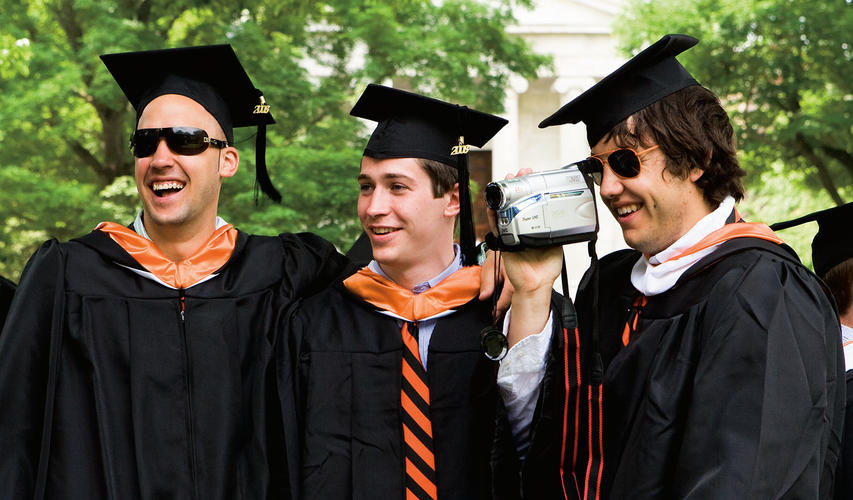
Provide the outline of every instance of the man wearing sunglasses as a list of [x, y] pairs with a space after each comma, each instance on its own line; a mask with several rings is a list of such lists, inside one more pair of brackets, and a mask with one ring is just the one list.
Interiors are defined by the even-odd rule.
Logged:
[[[129, 141], [142, 211], [130, 227], [103, 222], [90, 234], [69, 242], [47, 241], [28, 262], [0, 342], [0, 498], [130, 499], [135, 498], [229, 499], [240, 498], [288, 498], [283, 429], [274, 352], [277, 312], [294, 298], [321, 289], [349, 266], [330, 244], [313, 235], [252, 236], [237, 230], [216, 215], [221, 183], [237, 171], [239, 159], [232, 128], [257, 125], [259, 141], [272, 120], [268, 107], [228, 45], [106, 55], [102, 58], [137, 112], [137, 128]], [[256, 164], [261, 187], [272, 196], [277, 195], [265, 175], [262, 146]]]
[[522, 484], [533, 484], [534, 498], [831, 498], [844, 410], [844, 371], [837, 315], [818, 279], [800, 264], [795, 254], [765, 224], [743, 222], [734, 205], [743, 195], [742, 178], [746, 173], [737, 162], [732, 125], [717, 98], [693, 79], [674, 57], [698, 42], [684, 35], [667, 35], [546, 119], [539, 126], [585, 122], [592, 155], [580, 166], [600, 187], [600, 199], [619, 224], [630, 249], [605, 256], [590, 268], [579, 289], [577, 301], [579, 331], [568, 328], [553, 340], [534, 423], [529, 458], [522, 471]]

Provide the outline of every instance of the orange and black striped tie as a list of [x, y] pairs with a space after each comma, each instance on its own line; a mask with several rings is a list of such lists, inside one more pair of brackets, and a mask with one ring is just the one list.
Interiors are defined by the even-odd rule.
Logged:
[[402, 337], [403, 341], [401, 405], [403, 410], [403, 426], [404, 442], [406, 499], [435, 500], [437, 495], [432, 426], [430, 418], [430, 400], [427, 374], [421, 362], [418, 345], [418, 329], [417, 322], [404, 322], [402, 329]]
[[432, 426], [430, 416], [430, 396], [427, 374], [419, 355], [417, 320], [429, 318], [465, 304], [478, 296], [480, 268], [476, 266], [461, 268], [430, 289], [417, 294], [366, 268], [361, 270], [344, 280], [344, 284], [350, 292], [381, 310], [393, 312], [396, 316], [410, 319], [402, 325], [403, 351], [401, 397], [404, 443], [406, 499], [424, 499], [433, 500], [437, 499], [436, 472]]

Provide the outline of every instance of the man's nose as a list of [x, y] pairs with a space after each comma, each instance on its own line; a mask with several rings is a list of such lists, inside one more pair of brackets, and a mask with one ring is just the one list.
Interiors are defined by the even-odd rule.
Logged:
[[371, 195], [367, 208], [368, 215], [373, 216], [382, 215], [388, 212], [390, 194], [384, 189], [380, 188], [376, 188]]
[[603, 200], [605, 200], [617, 197], [623, 190], [622, 180], [617, 175], [616, 176], [608, 165], [603, 165], [602, 178], [600, 186], [600, 195]]

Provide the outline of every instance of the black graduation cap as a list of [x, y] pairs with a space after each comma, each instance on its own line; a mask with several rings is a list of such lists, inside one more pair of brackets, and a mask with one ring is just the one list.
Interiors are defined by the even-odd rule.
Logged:
[[214, 116], [224, 131], [229, 145], [233, 145], [233, 127], [257, 126], [256, 147], [256, 180], [262, 191], [276, 202], [281, 201], [281, 196], [272, 184], [267, 172], [265, 160], [266, 126], [275, 122], [270, 113], [261, 91], [254, 86], [229, 44], [109, 54], [100, 55], [102, 60], [136, 111], [138, 120], [143, 110], [153, 99], [166, 94], [179, 94], [195, 100]]
[[781, 230], [813, 221], [817, 221], [819, 228], [812, 242], [812, 257], [815, 273], [819, 276], [824, 276], [827, 271], [849, 258], [853, 258], [853, 223], [853, 202], [819, 211], [788, 221], [773, 224], [769, 227], [775, 231]]
[[460, 244], [463, 254], [463, 264], [468, 265], [476, 263], [476, 251], [469, 190], [468, 149], [470, 144], [482, 148], [508, 121], [504, 118], [484, 113], [459, 105], [385, 86], [369, 84], [351, 111], [350, 115], [379, 122], [366, 145], [364, 156], [378, 159], [395, 158], [418, 158], [438, 161], [457, 169], [460, 201]]
[[698, 40], [689, 36], [677, 34], [669, 34], [639, 53], [616, 70], [538, 124], [540, 128], [583, 121], [586, 125], [589, 144], [593, 146], [617, 124], [634, 113], [681, 89], [698, 83], [674, 57], [697, 44]]

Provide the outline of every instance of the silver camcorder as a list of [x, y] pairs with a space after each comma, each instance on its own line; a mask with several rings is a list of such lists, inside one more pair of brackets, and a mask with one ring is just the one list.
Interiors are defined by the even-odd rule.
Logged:
[[597, 231], [598, 223], [591, 181], [581, 173], [576, 162], [561, 168], [489, 183], [485, 189], [486, 205], [497, 212], [498, 237], [503, 245], [520, 249], [555, 246], [564, 244], [591, 240]]

